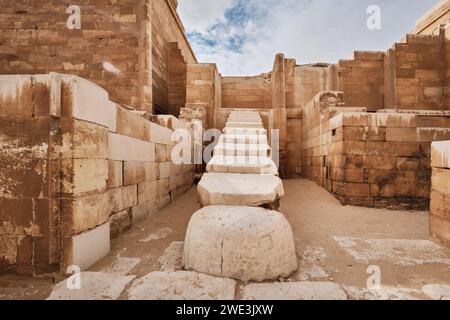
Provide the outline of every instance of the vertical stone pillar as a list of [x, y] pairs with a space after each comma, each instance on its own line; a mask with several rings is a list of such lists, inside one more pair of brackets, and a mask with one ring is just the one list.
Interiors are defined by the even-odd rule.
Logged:
[[272, 75], [272, 105], [274, 121], [274, 129], [279, 129], [279, 136], [280, 140], [279, 144], [280, 150], [280, 166], [279, 170], [281, 177], [285, 176], [286, 147], [287, 133], [286, 97], [285, 67], [283, 54], [276, 54]]

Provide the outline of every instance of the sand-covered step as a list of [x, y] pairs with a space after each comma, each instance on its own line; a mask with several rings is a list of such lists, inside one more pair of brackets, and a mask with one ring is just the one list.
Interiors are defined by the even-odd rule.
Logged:
[[214, 156], [207, 165], [207, 172], [224, 173], [231, 173], [254, 174], [271, 174], [277, 176], [279, 175], [277, 166], [271, 158], [267, 157], [225, 156]]
[[198, 185], [198, 192], [200, 201], [202, 206], [221, 205], [237, 205], [260, 206], [266, 206], [272, 209], [277, 209], [279, 206], [279, 201], [284, 195], [284, 190], [282, 180], [276, 176], [270, 175], [248, 174], [216, 173], [205, 173]]
[[227, 143], [248, 144], [259, 144], [268, 145], [268, 140], [266, 135], [246, 135], [242, 134], [238, 135], [234, 134], [222, 134], [219, 140], [219, 143]]
[[281, 213], [259, 207], [241, 206], [209, 206], [198, 211], [193, 215], [189, 224], [186, 236], [183, 255], [183, 266], [188, 270], [192, 270], [210, 275], [236, 279], [246, 282], [272, 280], [287, 277], [297, 269], [298, 265], [292, 230], [289, 223]]
[[271, 149], [268, 145], [258, 144], [240, 144], [228, 143], [224, 144], [220, 142], [214, 149], [214, 155], [225, 156], [252, 156], [259, 157], [257, 156], [265, 157], [263, 156], [271, 157]]

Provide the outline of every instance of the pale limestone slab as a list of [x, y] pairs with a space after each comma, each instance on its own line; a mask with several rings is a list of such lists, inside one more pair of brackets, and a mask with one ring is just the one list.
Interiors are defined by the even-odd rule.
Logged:
[[235, 134], [224, 134], [219, 138], [219, 143], [225, 144], [229, 143], [234, 144], [255, 144], [268, 145], [268, 140], [266, 135], [257, 135]]
[[155, 123], [150, 123], [150, 142], [157, 144], [170, 145], [172, 144], [172, 130], [168, 128], [162, 126]]
[[289, 282], [277, 283], [248, 284], [243, 291], [243, 300], [347, 300], [347, 296], [340, 286], [331, 282]]
[[227, 128], [263, 128], [263, 126], [262, 122], [227, 122], [226, 125]]
[[108, 221], [107, 223], [84, 233], [71, 237], [70, 246], [72, 247], [66, 249], [65, 265], [68, 266], [74, 265], [80, 267], [81, 270], [86, 270], [108, 254], [110, 251], [110, 224]]
[[224, 130], [224, 134], [241, 135], [267, 135], [267, 131], [263, 128], [234, 128], [226, 127]]
[[268, 157], [256, 157], [234, 156], [214, 156], [211, 160], [207, 165], [207, 172], [224, 173], [231, 173], [254, 174], [270, 174], [278, 176], [278, 169], [276, 165], [273, 160]]
[[247, 205], [252, 206], [273, 205], [281, 199], [284, 195], [284, 190], [282, 180], [276, 176], [270, 175], [248, 174], [216, 173], [206, 173], [202, 178], [198, 185], [199, 198], [202, 206], [219, 205]]
[[109, 160], [124, 161], [149, 162], [155, 162], [156, 158], [155, 144], [126, 136], [115, 134], [110, 132], [108, 136], [109, 156]]
[[262, 144], [228, 143], [219, 143], [214, 149], [214, 155], [223, 156], [241, 156], [262, 157], [271, 157], [271, 148], [267, 145]]
[[77, 119], [84, 120], [99, 124], [108, 128], [111, 132], [115, 132], [117, 128], [116, 120], [117, 116], [117, 105], [109, 100], [109, 95], [103, 88], [89, 81], [79, 77], [70, 75], [62, 75], [62, 80], [69, 88], [71, 96], [72, 107], [72, 116]]
[[[98, 272], [81, 272], [83, 273], [73, 275], [67, 279], [57, 284], [53, 289], [48, 299], [46, 300], [117, 300], [121, 294], [129, 283], [134, 280], [136, 276], [124, 276], [117, 274]], [[70, 288], [74, 288], [79, 278], [81, 287], [78, 289], [68, 289]]]
[[378, 261], [385, 261], [395, 265], [406, 266], [411, 266], [429, 264], [442, 264], [450, 266], [450, 261], [445, 248], [437, 244], [427, 240], [413, 239], [365, 239], [354, 237], [332, 237], [350, 256], [360, 263], [368, 264]]
[[136, 280], [128, 291], [129, 300], [233, 300], [235, 295], [235, 290], [236, 282], [230, 279], [218, 278], [193, 272], [152, 272], [144, 277]]
[[297, 259], [292, 231], [289, 223], [281, 213], [260, 208], [244, 206], [210, 206], [197, 211], [192, 217], [187, 230], [183, 255], [183, 266], [187, 269], [212, 275], [236, 279], [246, 282], [251, 280], [256, 281], [270, 280], [288, 276], [298, 268]]

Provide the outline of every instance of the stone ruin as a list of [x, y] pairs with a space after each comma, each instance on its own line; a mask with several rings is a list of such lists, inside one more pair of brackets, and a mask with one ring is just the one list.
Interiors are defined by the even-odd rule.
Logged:
[[[77, 265], [86, 270], [110, 251], [110, 240], [129, 230], [137, 221], [149, 218], [190, 189], [199, 177], [198, 194], [202, 209], [193, 215], [187, 231], [183, 263], [187, 269], [236, 279], [261, 281], [285, 276], [298, 268], [291, 227], [283, 215], [277, 212], [284, 194], [282, 179], [306, 178], [326, 189], [343, 204], [387, 209], [430, 210], [430, 234], [445, 245], [450, 246], [449, 190], [450, 150], [450, 46], [449, 1], [441, 1], [420, 20], [413, 31], [386, 51], [375, 52], [355, 51], [354, 58], [335, 63], [301, 64], [280, 54], [276, 55], [272, 72], [250, 77], [224, 77], [215, 64], [198, 63], [176, 10], [177, 0], [158, 0], [109, 2], [92, 0], [83, 1], [83, 25], [81, 30], [66, 29], [67, 5], [64, 1], [19, 0], [2, 7], [0, 50], [0, 258], [0, 272], [32, 275], [65, 272], [68, 266]], [[175, 164], [171, 158], [174, 142], [171, 134], [180, 128], [192, 132], [199, 124], [205, 129], [215, 128], [223, 132], [210, 163]], [[205, 147], [204, 142], [196, 138], [190, 146], [192, 150]], [[279, 154], [279, 163], [272, 161], [273, 154]]]
[[[277, 177], [276, 165], [268, 156], [267, 136], [258, 112], [231, 112], [219, 144], [214, 149], [213, 165], [208, 165], [208, 171], [199, 183], [198, 188], [201, 204], [206, 207], [195, 213], [188, 226], [183, 257], [183, 265], [186, 269], [222, 277], [237, 279], [246, 282], [272, 280], [288, 276], [298, 268], [294, 240], [289, 222], [281, 213], [257, 207], [259, 206], [278, 207], [280, 198], [285, 195], [281, 179]], [[263, 168], [267, 163], [272, 172], [264, 172]]]

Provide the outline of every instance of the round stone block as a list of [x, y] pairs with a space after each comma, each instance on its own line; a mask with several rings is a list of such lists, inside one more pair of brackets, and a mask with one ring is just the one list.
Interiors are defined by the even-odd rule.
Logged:
[[239, 206], [210, 206], [197, 211], [190, 220], [184, 245], [183, 264], [186, 270], [193, 270], [201, 273], [240, 280], [245, 282], [252, 281], [258, 282], [286, 277], [297, 270], [298, 266], [292, 230], [289, 223], [281, 213], [257, 207]]

